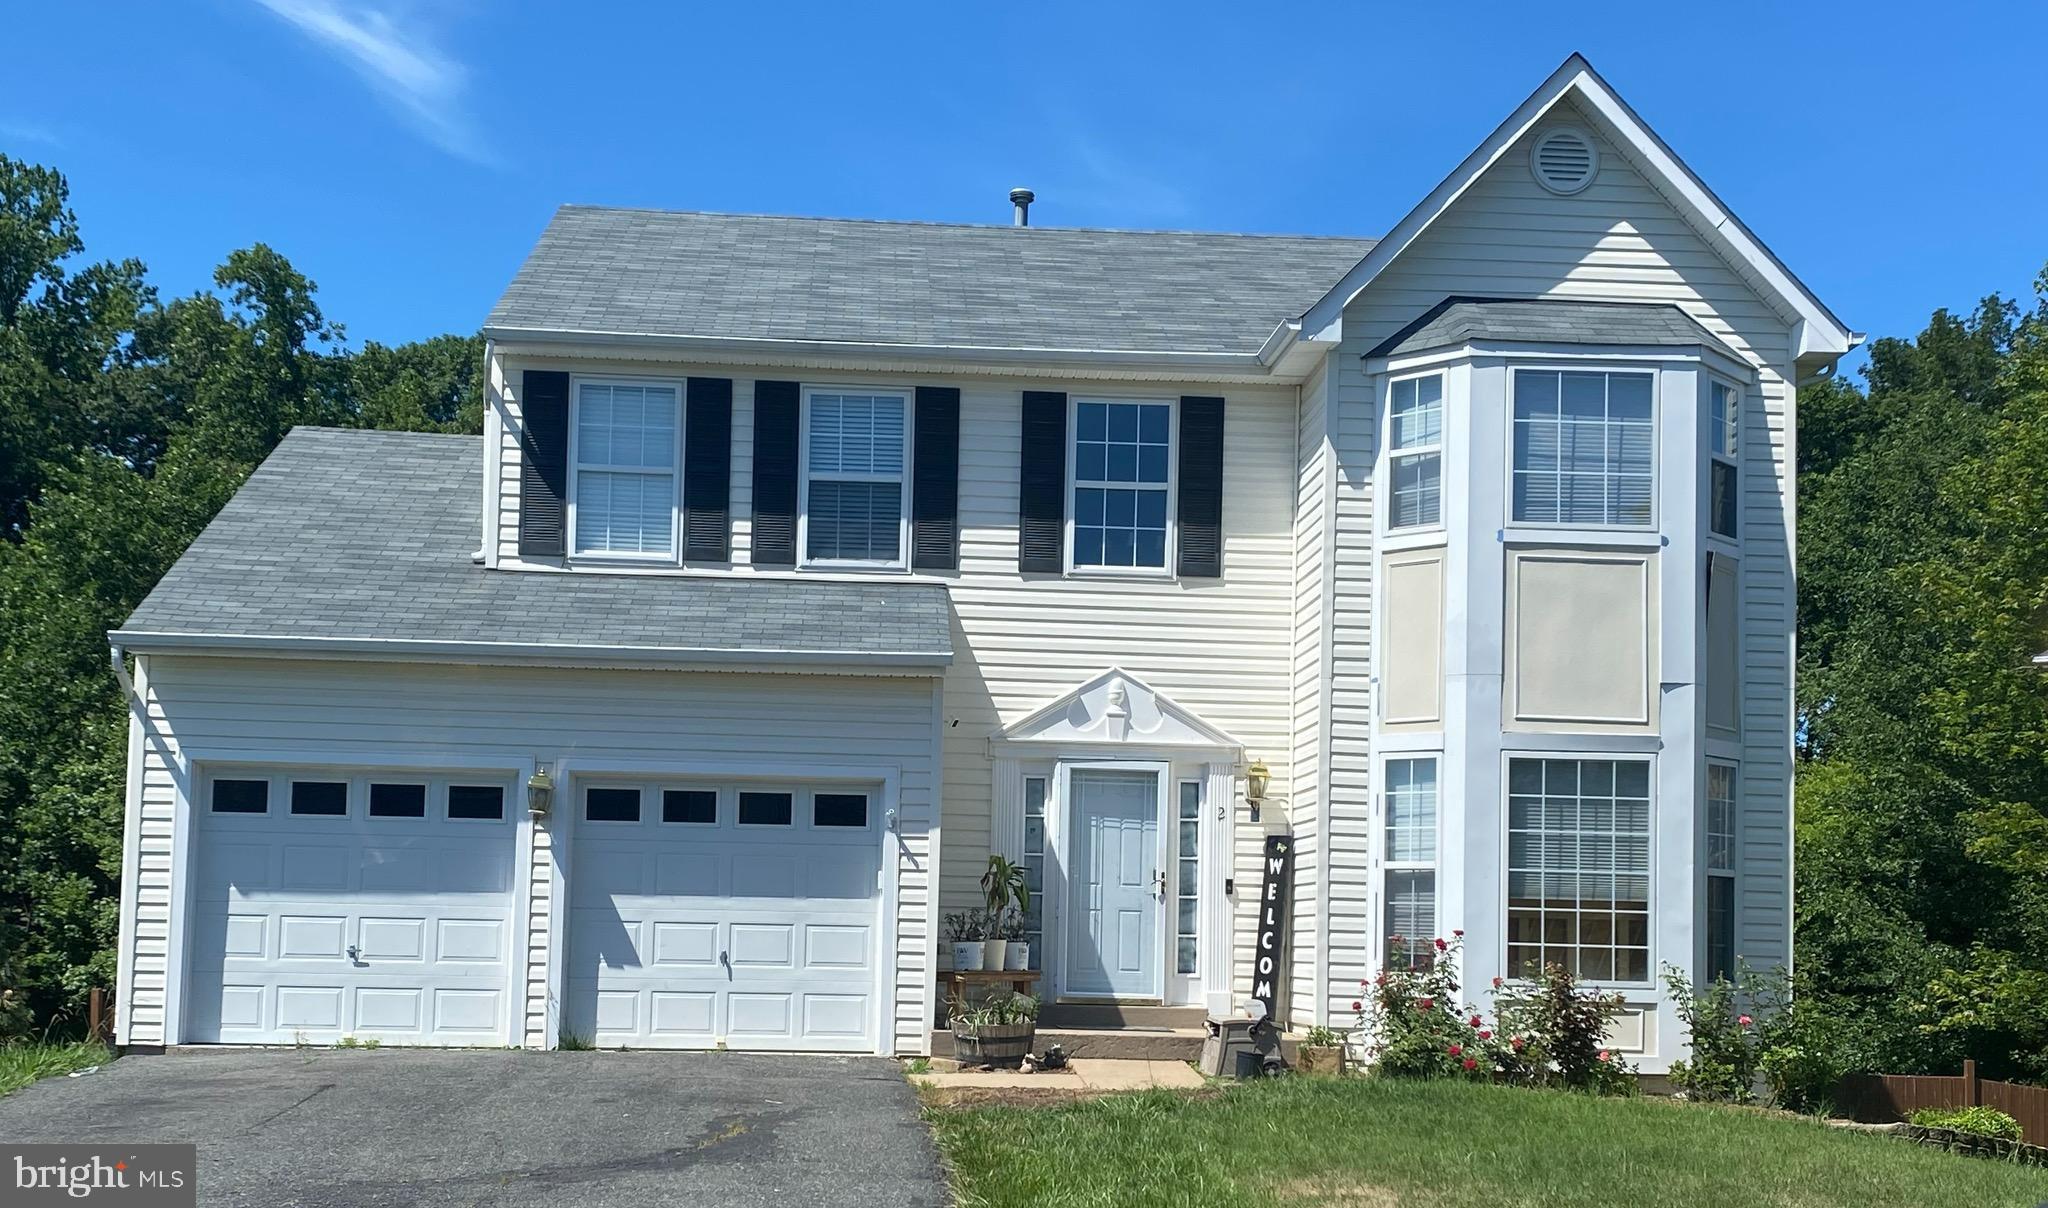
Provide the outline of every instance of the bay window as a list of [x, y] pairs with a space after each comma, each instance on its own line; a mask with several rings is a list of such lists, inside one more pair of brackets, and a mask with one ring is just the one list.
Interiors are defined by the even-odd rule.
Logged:
[[1712, 533], [1731, 538], [1737, 537], [1739, 498], [1738, 438], [1739, 432], [1739, 395], [1735, 388], [1721, 382], [1709, 380], [1709, 519]]
[[1172, 405], [1165, 403], [1082, 401], [1075, 404], [1072, 473], [1073, 514], [1071, 563], [1074, 568], [1166, 570]]
[[574, 553], [620, 556], [675, 556], [680, 411], [679, 392], [673, 383], [579, 381], [576, 390], [572, 500]]
[[1548, 965], [1560, 965], [1578, 978], [1598, 982], [1647, 983], [1650, 979], [1649, 946], [1650, 829], [1649, 763], [1645, 760], [1512, 758], [1508, 770], [1508, 972], [1513, 977], [1535, 977]]
[[1653, 523], [1654, 465], [1653, 380], [1650, 373], [1517, 369], [1512, 372], [1513, 450], [1512, 517], [1515, 522], [1581, 526], [1646, 527]]
[[1706, 824], [1707, 917], [1706, 922], [1706, 970], [1702, 981], [1735, 980], [1735, 787], [1737, 768], [1731, 764], [1710, 761], [1707, 767]]
[[802, 511], [806, 562], [893, 566], [903, 564], [908, 396], [903, 392], [816, 390], [807, 394]]
[[1390, 416], [1390, 446], [1391, 504], [1389, 528], [1393, 530], [1434, 526], [1441, 523], [1441, 473], [1443, 430], [1443, 374], [1434, 374], [1395, 381], [1391, 387]]

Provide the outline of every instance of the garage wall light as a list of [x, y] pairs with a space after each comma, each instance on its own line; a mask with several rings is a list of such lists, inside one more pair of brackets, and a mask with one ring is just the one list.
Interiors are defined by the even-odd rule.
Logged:
[[550, 812], [554, 790], [554, 782], [545, 767], [539, 767], [526, 782], [529, 812], [536, 820], [546, 818]]

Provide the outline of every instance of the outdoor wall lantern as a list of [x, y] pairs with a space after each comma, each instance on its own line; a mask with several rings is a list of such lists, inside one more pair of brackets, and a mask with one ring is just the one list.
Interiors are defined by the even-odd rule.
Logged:
[[549, 814], [554, 792], [554, 783], [545, 767], [538, 767], [526, 783], [529, 812], [534, 819], [543, 819]]
[[1270, 778], [1270, 770], [1262, 760], [1254, 759], [1247, 769], [1246, 797], [1252, 821], [1259, 821], [1260, 808], [1265, 798]]

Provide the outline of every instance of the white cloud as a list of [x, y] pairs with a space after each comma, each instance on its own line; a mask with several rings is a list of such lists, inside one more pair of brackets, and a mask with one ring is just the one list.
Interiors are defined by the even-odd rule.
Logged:
[[256, 0], [260, 5], [285, 20], [353, 68], [382, 99], [393, 106], [425, 139], [451, 154], [479, 163], [491, 163], [492, 157], [469, 120], [464, 101], [469, 70], [439, 49], [425, 23], [349, 0]]
[[9, 142], [37, 143], [55, 147], [64, 147], [65, 140], [54, 128], [30, 121], [0, 118], [0, 139]]

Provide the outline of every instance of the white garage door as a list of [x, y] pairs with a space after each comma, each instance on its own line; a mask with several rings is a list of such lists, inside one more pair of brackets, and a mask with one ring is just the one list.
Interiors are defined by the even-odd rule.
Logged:
[[515, 823], [513, 783], [490, 774], [216, 769], [201, 784], [187, 981], [188, 1039], [205, 1043], [331, 1043], [346, 1037], [396, 1044], [449, 1045], [504, 1044], [507, 1036]]
[[876, 791], [860, 789], [591, 782], [576, 785], [564, 1034], [606, 1046], [874, 1051], [877, 1044], [876, 962], [881, 823]]

